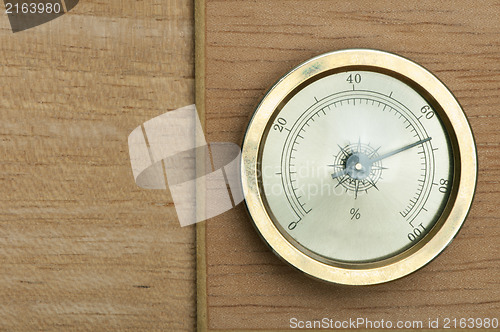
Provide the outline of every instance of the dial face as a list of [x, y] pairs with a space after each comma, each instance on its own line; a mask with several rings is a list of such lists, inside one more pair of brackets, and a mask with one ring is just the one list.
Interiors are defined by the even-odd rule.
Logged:
[[438, 112], [413, 88], [395, 76], [365, 69], [333, 73], [309, 81], [297, 88], [274, 113], [267, 127], [260, 150], [259, 158], [261, 195], [271, 219], [285, 238], [307, 255], [323, 260], [356, 263], [379, 261], [402, 252], [416, 244], [430, 231], [441, 215], [449, 197], [453, 176], [453, 158], [450, 140]]

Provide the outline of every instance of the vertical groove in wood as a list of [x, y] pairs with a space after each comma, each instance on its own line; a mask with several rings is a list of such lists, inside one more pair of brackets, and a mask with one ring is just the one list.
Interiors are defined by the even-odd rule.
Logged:
[[[195, 101], [200, 120], [204, 131], [206, 134], [205, 107], [205, 51], [206, 47], [205, 34], [205, 0], [197, 0], [195, 3], [195, 76]], [[197, 330], [201, 332], [207, 330], [207, 310], [206, 271], [205, 238], [206, 240], [205, 229], [205, 222], [201, 222], [196, 225], [196, 259], [197, 299], [196, 304], [197, 316], [196, 320]], [[197, 173], [205, 174], [206, 163], [204, 162], [206, 155], [197, 155]], [[204, 215], [205, 207], [205, 201], [201, 202], [197, 200], [197, 213]], [[197, 197], [204, 197], [207, 188], [197, 187]]]

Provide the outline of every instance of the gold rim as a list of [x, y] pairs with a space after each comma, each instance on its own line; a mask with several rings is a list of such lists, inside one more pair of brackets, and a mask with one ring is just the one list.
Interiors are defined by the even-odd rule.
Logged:
[[[287, 74], [272, 87], [257, 108], [250, 122], [243, 142], [241, 171], [242, 175], [242, 185], [248, 211], [258, 231], [268, 245], [284, 260], [301, 271], [313, 277], [335, 283], [351, 285], [365, 285], [381, 283], [400, 278], [413, 272], [430, 262], [453, 240], [463, 223], [470, 208], [475, 190], [477, 175], [477, 160], [475, 144], [471, 130], [462, 108], [449, 90], [431, 73], [419, 65], [405, 58], [382, 51], [363, 49], [350, 49], [323, 54], [300, 65]], [[404, 81], [425, 97], [441, 118], [450, 138], [454, 160], [454, 181], [448, 202], [441, 216], [432, 229], [423, 239], [406, 251], [390, 258], [372, 263], [361, 263], [353, 264], [331, 261], [325, 262], [305, 253], [288, 241], [276, 226], [261, 195], [261, 188], [259, 184], [259, 165], [260, 151], [268, 129], [268, 125], [291, 94], [309, 81], [336, 71], [367, 69], [387, 73]]]

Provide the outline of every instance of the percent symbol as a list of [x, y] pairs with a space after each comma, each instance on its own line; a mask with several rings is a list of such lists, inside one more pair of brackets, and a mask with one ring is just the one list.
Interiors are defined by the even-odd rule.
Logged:
[[352, 214], [351, 220], [355, 219], [353, 218], [360, 219], [361, 215], [359, 211], [359, 208], [357, 209], [352, 208], [350, 211], [351, 216]]

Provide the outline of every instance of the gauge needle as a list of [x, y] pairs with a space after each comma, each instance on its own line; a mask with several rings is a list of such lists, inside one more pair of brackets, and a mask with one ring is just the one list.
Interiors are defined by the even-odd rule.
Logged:
[[[366, 169], [369, 168], [375, 163], [381, 160], [389, 157], [419, 145], [431, 140], [432, 138], [433, 137], [429, 137], [419, 141], [405, 146], [382, 155], [372, 159], [365, 158], [364, 161], [365, 165], [361, 165], [361, 167]], [[347, 168], [345, 168], [332, 174], [331, 177], [334, 179], [342, 176], [346, 174], [347, 172]]]
[[414, 143], [408, 145], [390, 152], [382, 155], [376, 158], [370, 160], [372, 164], [376, 162], [396, 154], [404, 151], [431, 140], [432, 138], [433, 137], [429, 137]]

